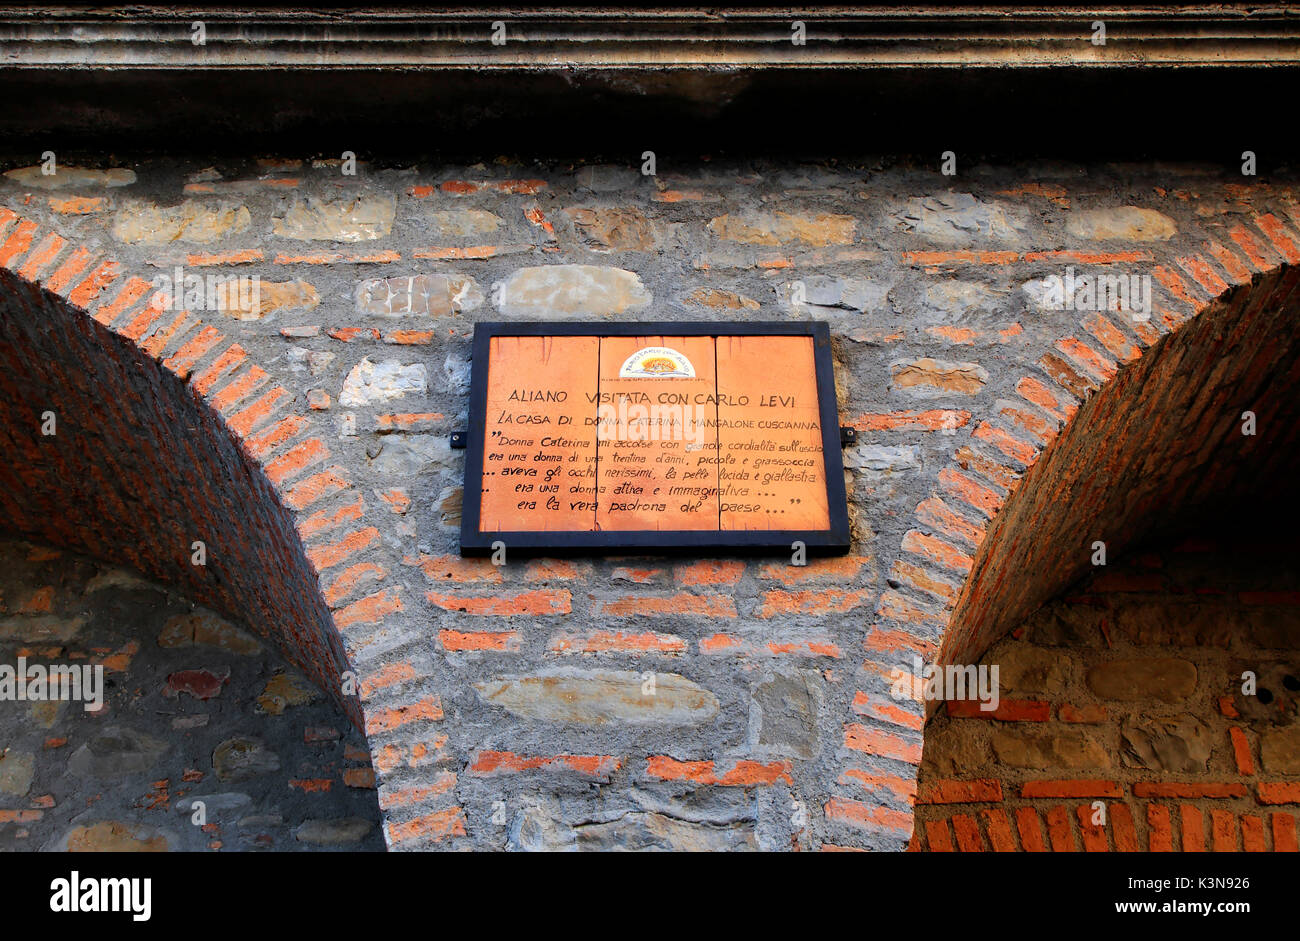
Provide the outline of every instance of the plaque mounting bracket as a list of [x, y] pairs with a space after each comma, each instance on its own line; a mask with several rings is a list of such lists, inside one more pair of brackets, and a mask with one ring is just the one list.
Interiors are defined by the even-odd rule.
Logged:
[[854, 446], [857, 442], [857, 431], [854, 427], [841, 426], [839, 430], [841, 447]]
[[450, 433], [449, 440], [449, 447], [453, 449], [466, 449], [468, 442], [468, 431], [455, 431]]

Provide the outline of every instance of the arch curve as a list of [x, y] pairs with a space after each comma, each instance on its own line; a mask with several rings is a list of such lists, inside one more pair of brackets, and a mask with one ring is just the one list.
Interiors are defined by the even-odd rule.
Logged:
[[[1296, 433], [1283, 422], [1288, 396], [1300, 383], [1300, 343], [1287, 325], [1300, 316], [1300, 298], [1294, 291], [1300, 272], [1289, 264], [1270, 264], [1249, 276], [1239, 270], [1234, 283], [1216, 276], [1203, 259], [1187, 259], [1182, 267], [1203, 272], [1205, 290], [1222, 289], [1205, 299], [1193, 299], [1191, 313], [1181, 317], [1166, 310], [1161, 325], [1169, 330], [1143, 351], [1135, 343], [1114, 361], [1098, 361], [1077, 395], [1034, 378], [1022, 380], [1023, 395], [1065, 419], [1041, 452], [1030, 459], [1016, 487], [989, 523], [953, 611], [937, 660], [943, 663], [974, 663], [1003, 632], [1090, 570], [1098, 542], [1111, 557], [1148, 531], [1242, 483], [1269, 489], [1278, 483], [1279, 463]], [[1246, 412], [1254, 416], [1254, 434], [1242, 434]]]
[[[373, 730], [357, 693], [372, 692], [373, 678], [356, 674], [345, 633], [351, 625], [378, 623], [403, 607], [395, 590], [364, 593], [374, 585], [340, 564], [347, 554], [338, 548], [373, 536], [363, 525], [366, 501], [343, 470], [331, 464], [328, 447], [292, 393], [280, 386], [232, 340], [90, 245], [78, 245], [7, 208], [0, 211], [0, 435], [10, 458], [0, 464], [0, 524], [25, 535], [137, 569], [261, 633], [334, 699], [360, 729]], [[202, 543], [203, 564], [196, 564], [196, 543]]]
[[[1299, 315], [1300, 237], [1293, 223], [1266, 211], [1245, 223], [1225, 226], [1223, 242], [1209, 239], [1196, 254], [1157, 256], [1151, 272], [1159, 287], [1150, 321], [1132, 320], [1114, 311], [1079, 314], [1072, 333], [1056, 338], [1013, 382], [1017, 399], [996, 401], [993, 414], [973, 421], [970, 436], [981, 448], [958, 447], [938, 476], [939, 488], [919, 503], [900, 547], [907, 585], [944, 600], [940, 606], [917, 605], [891, 588], [884, 591], [867, 647], [921, 656], [938, 664], [977, 664], [988, 647], [1092, 568], [1093, 544], [1102, 542], [1111, 556], [1175, 515], [1243, 485], [1269, 492], [1285, 483], [1287, 453], [1298, 443], [1294, 422], [1283, 421], [1300, 386], [1300, 345], [1292, 328]], [[924, 719], [860, 694], [846, 728], [845, 747], [919, 766]], [[844, 800], [834, 797], [826, 809], [880, 827], [911, 830], [910, 813], [831, 806]], [[888, 736], [858, 724], [862, 715], [894, 723], [901, 730]], [[880, 780], [891, 788], [919, 801], [913, 781]], [[841, 775], [872, 786], [871, 776], [852, 766]], [[1255, 435], [1240, 434], [1245, 412], [1254, 413]]]

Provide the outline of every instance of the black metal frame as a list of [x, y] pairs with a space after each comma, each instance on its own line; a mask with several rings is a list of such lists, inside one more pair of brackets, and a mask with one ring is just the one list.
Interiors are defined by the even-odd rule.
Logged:
[[[468, 433], [460, 546], [462, 555], [488, 555], [499, 540], [511, 554], [590, 555], [633, 549], [672, 553], [718, 550], [733, 554], [759, 553], [774, 550], [790, 553], [793, 542], [803, 542], [809, 555], [843, 554], [849, 550], [851, 539], [843, 477], [843, 467], [829, 328], [822, 322], [654, 322], [621, 323], [560, 321], [552, 322], [478, 323], [474, 333]], [[830, 528], [818, 530], [532, 531], [480, 531], [482, 473], [485, 438], [490, 339], [504, 336], [658, 336], [807, 336], [812, 337]]]

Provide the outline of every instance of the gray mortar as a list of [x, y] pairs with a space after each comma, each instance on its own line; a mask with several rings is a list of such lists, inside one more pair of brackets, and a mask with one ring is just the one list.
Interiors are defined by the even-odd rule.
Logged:
[[[273, 675], [285, 671], [308, 689], [310, 684], [271, 647], [248, 655], [210, 646], [160, 647], [157, 639], [170, 618], [199, 610], [183, 598], [131, 572], [67, 553], [45, 561], [29, 559], [33, 545], [10, 540], [0, 542], [0, 593], [6, 613], [0, 614], [0, 663], [14, 667], [21, 649], [64, 646], [64, 653], [28, 654], [28, 663], [78, 665], [93, 650], [120, 651], [133, 641], [140, 646], [124, 672], [105, 672], [104, 714], [87, 713], [83, 703], [64, 702], [48, 725], [38, 717], [42, 703], [0, 701], [0, 809], [24, 810], [44, 806], [37, 798], [48, 795], [54, 800], [37, 821], [0, 823], [0, 848], [8, 850], [64, 850], [71, 832], [107, 821], [137, 828], [139, 839], [165, 838], [170, 850], [201, 851], [218, 839], [223, 850], [384, 850], [375, 790], [345, 787], [342, 769], [370, 767], [367, 759], [344, 760], [344, 748], [365, 750], [365, 741], [333, 702], [317, 694], [314, 702], [288, 706], [279, 716], [259, 712], [256, 701]], [[225, 740], [246, 738], [261, 741], [278, 760], [278, 769], [235, 780], [221, 780], [214, 769], [213, 751]], [[203, 701], [183, 692], [172, 698], [162, 693], [171, 674], [192, 669], [230, 675], [217, 696]], [[336, 828], [350, 817], [361, 836], [334, 846], [298, 840], [304, 822]], [[46, 586], [54, 586], [53, 610], [48, 616], [16, 613], [24, 598]], [[33, 640], [37, 620], [47, 617], [67, 627], [82, 622], [65, 642]], [[34, 773], [26, 787], [4, 775], [5, 764], [31, 757]], [[290, 786], [292, 779], [332, 779], [329, 791], [308, 793]], [[329, 728], [341, 733], [336, 740], [304, 743], [305, 728]], [[219, 829], [208, 833], [192, 822], [192, 801], [204, 801], [207, 821]], [[203, 773], [200, 781], [185, 781], [189, 769]]]
[[[336, 402], [319, 414], [333, 457], [368, 494], [365, 524], [379, 527], [383, 542], [349, 561], [379, 562], [408, 599], [409, 618], [393, 623], [364, 651], [369, 665], [408, 659], [442, 701], [458, 783], [455, 797], [467, 814], [468, 845], [483, 848], [573, 845], [578, 836], [611, 819], [643, 825], [646, 812], [696, 824], [706, 839], [731, 839], [730, 825], [741, 820], [761, 849], [789, 848], [794, 794], [809, 811], [805, 842], [835, 841], [820, 813], [839, 770], [841, 734], [854, 688], [886, 693], [886, 681], [855, 672], [875, 604], [917, 503], [936, 489], [936, 475], [998, 399], [1015, 399], [1014, 384], [1055, 339], [1076, 329], [1077, 313], [1031, 310], [1020, 285], [1064, 270], [1065, 262], [972, 265], [934, 272], [900, 261], [902, 251], [973, 248], [1036, 251], [1081, 247], [1064, 232], [1067, 212], [1043, 197], [998, 195], [1027, 182], [1062, 182], [1074, 210], [1134, 205], [1157, 208], [1176, 222], [1177, 235], [1154, 246], [1102, 241], [1085, 246], [1098, 251], [1153, 247], [1168, 257], [1200, 250], [1206, 231], [1195, 201], [1159, 197], [1156, 188], [1210, 192], [1243, 179], [1224, 167], [1143, 165], [968, 167], [955, 179], [911, 163], [883, 169], [873, 160], [831, 166], [733, 165], [658, 166], [667, 188], [701, 188], [721, 197], [715, 202], [655, 203], [656, 181], [625, 171], [581, 176], [581, 164], [528, 165], [487, 161], [477, 166], [362, 167], [355, 179], [312, 167], [269, 173], [303, 179], [298, 196], [363, 191], [397, 196], [397, 217], [389, 237], [359, 243], [298, 242], [271, 235], [271, 217], [292, 196], [263, 192], [193, 199], [242, 201], [252, 214], [252, 228], [210, 245], [140, 246], [115, 243], [102, 216], [64, 217], [47, 211], [43, 197], [19, 207], [28, 188], [0, 180], [0, 199], [71, 237], [112, 252], [133, 272], [168, 271], [152, 263], [191, 251], [262, 247], [268, 261], [221, 270], [279, 281], [301, 276], [318, 290], [321, 306], [240, 324], [206, 313], [289, 390], [326, 389]], [[897, 432], [859, 434], [861, 470], [846, 471], [856, 555], [871, 556], [853, 585], [817, 583], [806, 587], [867, 589], [870, 599], [847, 616], [748, 620], [765, 590], [783, 585], [758, 580], [752, 563], [737, 586], [726, 587], [742, 616], [725, 628], [757, 637], [830, 634], [844, 652], [834, 684], [816, 679], [818, 753], [793, 765], [794, 785], [747, 791], [645, 782], [638, 761], [628, 760], [607, 784], [574, 783], [545, 771], [494, 777], [469, 774], [464, 765], [482, 748], [529, 754], [665, 754], [684, 759], [759, 757], [751, 698], [758, 685], [811, 670], [807, 663], [652, 655], [555, 658], [544, 651], [551, 632], [602, 626], [589, 601], [672, 589], [670, 561], [655, 559], [669, 573], [658, 587], [629, 586], [608, 579], [618, 561], [595, 560], [590, 580], [550, 585], [574, 590], [573, 613], [566, 618], [466, 618], [425, 604], [425, 591], [515, 591], [549, 586], [525, 584], [512, 556], [503, 586], [431, 585], [403, 556], [458, 554], [458, 521], [440, 523], [439, 501], [463, 483], [463, 454], [445, 449], [447, 435], [468, 425], [465, 371], [473, 323], [504, 318], [490, 299], [469, 314], [376, 319], [357, 313], [354, 294], [362, 279], [440, 273], [473, 276], [485, 294], [520, 267], [553, 264], [611, 265], [637, 273], [653, 298], [651, 306], [618, 320], [800, 320], [783, 300], [786, 282], [794, 280], [832, 277], [869, 282], [860, 292], [879, 305], [861, 312], [818, 303], [815, 313], [831, 322], [842, 416], [930, 407], [970, 410], [976, 417], [955, 435]], [[521, 720], [480, 700], [471, 684], [557, 665], [680, 672], [717, 695], [722, 707], [711, 720], [692, 726], [576, 726]], [[712, 216], [749, 211], [845, 213], [858, 220], [853, 248], [878, 252], [875, 260], [773, 271], [753, 268], [698, 270], [692, 261], [709, 251], [751, 252], [752, 247], [718, 242], [705, 228]], [[562, 208], [636, 206], [660, 228], [660, 250], [596, 253], [580, 244]], [[348, 370], [364, 356], [427, 366], [429, 394], [345, 410], [336, 401]], [[448, 417], [431, 432], [435, 456], [410, 477], [382, 476], [370, 462], [405, 436], [375, 434], [375, 414], [439, 411]], [[923, 357], [980, 362], [988, 383], [974, 395], [918, 395], [888, 387], [892, 362]], [[132, 160], [123, 154], [95, 164], [133, 167], [139, 182], [121, 189], [80, 193], [178, 204], [186, 179], [211, 161]], [[550, 183], [537, 197], [481, 193], [459, 199], [439, 193], [420, 201], [403, 195], [413, 184], [536, 177]], [[473, 208], [496, 212], [506, 223], [495, 236], [440, 242], [423, 219], [428, 211]], [[444, 655], [435, 638], [442, 628], [521, 631], [523, 648], [514, 654]], [[473, 261], [413, 260], [411, 249], [437, 244], [514, 243], [536, 242], [529, 252]], [[397, 249], [404, 259], [394, 264], [273, 265], [275, 252], [373, 251]], [[343, 344], [323, 334], [336, 325], [437, 331], [431, 346], [393, 346], [362, 339]], [[1025, 330], [1013, 345], [952, 346], [923, 332], [926, 326], [959, 325], [987, 331], [1015, 323]], [[980, 205], [939, 208], [928, 235], [910, 231], [898, 218], [915, 201], [951, 193], [974, 195]], [[621, 620], [620, 626], [676, 633], [692, 644], [723, 626], [694, 617]], [[759, 310], [723, 311], [685, 305], [681, 300], [697, 286], [730, 290], [758, 301]], [[1023, 228], [994, 235], [965, 230], [989, 204], [1005, 209]], [[289, 347], [335, 354], [320, 376], [299, 375], [289, 368]], [[523, 218], [522, 208], [536, 204], [558, 231], [558, 251], [544, 251], [542, 233]], [[394, 515], [368, 491], [406, 487], [413, 501], [406, 516]], [[852, 339], [856, 330], [896, 327], [905, 337], [887, 345]], [[851, 840], [868, 848], [899, 849], [896, 835], [854, 832]], [[857, 765], [890, 774], [911, 773], [897, 761], [854, 755]], [[253, 179], [259, 168], [243, 162], [216, 165], [226, 180]], [[320, 337], [286, 340], [279, 328], [320, 324]], [[396, 788], [421, 782], [421, 771], [397, 770], [382, 786]], [[932, 289], [952, 281], [975, 285], [944, 299]], [[782, 245], [760, 252], [806, 254], [812, 249]], [[356, 434], [340, 434], [346, 412], [354, 412]], [[503, 800], [508, 824], [493, 823], [495, 802]], [[418, 742], [425, 733], [411, 730], [390, 740]], [[32, 158], [13, 154], [5, 166], [31, 165]], [[867, 799], [906, 810], [889, 795]], [[282, 797], [281, 807], [302, 807], [306, 800]], [[1148, 273], [1149, 263], [1122, 269]]]

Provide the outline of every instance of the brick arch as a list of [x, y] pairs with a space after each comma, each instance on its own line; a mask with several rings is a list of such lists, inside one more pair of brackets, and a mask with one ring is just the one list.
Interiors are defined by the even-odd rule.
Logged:
[[[0, 208], [0, 432], [8, 456], [0, 465], [0, 526], [140, 570], [263, 634], [339, 703], [357, 727], [373, 731], [375, 708], [363, 710], [359, 696], [342, 694], [342, 676], [353, 669], [345, 633], [355, 623], [375, 623], [403, 606], [395, 591], [380, 589], [366, 566], [345, 567], [346, 548], [378, 537], [361, 523], [366, 506], [293, 394], [277, 384], [226, 334], [187, 311], [173, 309], [148, 280], [131, 274], [90, 245], [78, 245], [8, 209]], [[205, 542], [207, 565], [192, 565], [192, 543]], [[362, 694], [374, 692], [375, 679], [360, 672]], [[55, 417], [55, 434], [41, 433], [47, 412]]]
[[[1300, 340], [1293, 334], [1300, 306], [1295, 288], [1300, 276], [1300, 235], [1292, 221], [1267, 213], [1226, 229], [1224, 241], [1205, 241], [1199, 253], [1163, 259], [1151, 269], [1158, 290], [1150, 321], [1137, 323], [1118, 313], [1082, 313], [1075, 333], [1057, 339], [1015, 383], [1017, 401], [998, 401], [993, 416], [970, 429], [985, 448], [959, 447], [939, 475], [940, 491], [921, 501], [901, 547], [911, 574], [902, 581], [936, 595], [950, 584], [942, 608], [920, 609], [887, 590], [877, 616], [913, 624], [896, 647], [919, 652], [938, 663], [976, 663], [992, 643], [1091, 569], [1092, 543], [1103, 540], [1111, 558], [1149, 530], [1240, 485], [1269, 489], [1285, 483], [1286, 457], [1300, 442], [1287, 410], [1300, 390]], [[915, 721], [912, 736], [898, 737], [894, 756], [917, 765], [922, 721]], [[1257, 414], [1257, 436], [1241, 435], [1241, 415], [1247, 409]], [[981, 454], [1000, 453], [1000, 463]]]

